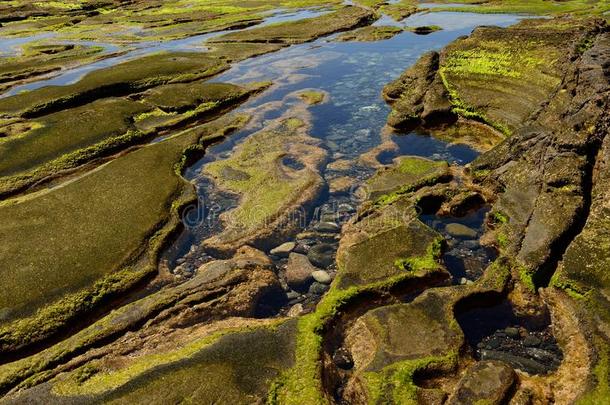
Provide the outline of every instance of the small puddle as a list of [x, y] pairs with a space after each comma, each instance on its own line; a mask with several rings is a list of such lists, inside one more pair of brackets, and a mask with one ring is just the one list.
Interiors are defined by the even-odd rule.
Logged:
[[485, 230], [485, 220], [490, 208], [486, 206], [460, 217], [446, 216], [440, 216], [433, 214], [419, 216], [422, 221], [445, 237], [447, 246], [443, 255], [444, 264], [452, 276], [455, 284], [466, 284], [476, 280], [482, 276], [484, 271], [497, 257], [495, 249], [481, 245], [480, 239]]
[[[556, 370], [563, 359], [562, 351], [552, 333], [550, 325], [550, 317], [547, 311], [540, 315], [533, 317], [524, 316], [517, 314], [508, 299], [491, 299], [485, 304], [473, 307], [468, 304], [461, 305], [472, 308], [460, 310], [456, 309], [456, 317], [477, 360], [497, 360], [505, 362], [514, 368], [532, 374], [548, 374]], [[479, 297], [471, 300], [485, 301]]]

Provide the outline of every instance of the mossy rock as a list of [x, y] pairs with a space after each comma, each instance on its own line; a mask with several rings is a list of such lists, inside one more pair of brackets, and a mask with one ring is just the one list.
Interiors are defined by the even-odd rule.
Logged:
[[337, 41], [346, 42], [350, 41], [363, 42], [372, 42], [390, 39], [404, 31], [403, 29], [395, 26], [368, 26], [370, 27], [365, 27], [349, 32], [342, 34], [337, 37]]
[[23, 116], [40, 115], [49, 111], [82, 104], [103, 96], [122, 95], [131, 93], [165, 83], [180, 82], [186, 82], [208, 77], [228, 68], [228, 63], [205, 53], [161, 53], [132, 60], [112, 67], [99, 70], [89, 73], [76, 83], [64, 86], [49, 86], [5, 98], [0, 100], [0, 114], [11, 116]]
[[12, 57], [2, 58], [2, 63], [0, 67], [0, 92], [3, 88], [7, 89], [18, 83], [35, 79], [42, 75], [54, 72], [59, 71], [63, 68], [70, 67], [92, 62], [102, 57], [102, 52], [103, 48], [95, 46], [72, 45], [56, 44], [33, 44], [26, 44], [22, 55]]
[[[298, 219], [293, 218], [295, 214], [302, 213], [301, 208], [311, 203], [322, 190], [323, 181], [319, 174], [319, 168], [326, 157], [326, 152], [320, 148], [318, 140], [307, 135], [309, 127], [303, 120], [294, 117], [280, 119], [266, 129], [252, 135], [236, 147], [229, 158], [210, 163], [203, 168], [203, 173], [211, 177], [218, 188], [238, 195], [240, 199], [238, 207], [228, 212], [221, 217], [226, 226], [222, 232], [204, 241], [204, 246], [208, 249], [228, 254], [244, 244], [251, 244], [266, 250], [271, 248], [282, 242], [282, 236], [292, 234], [298, 231]], [[299, 163], [301, 167], [292, 167], [283, 163], [289, 158]]]
[[[187, 150], [198, 144], [201, 139], [217, 139], [244, 123], [243, 116], [219, 121], [181, 133], [162, 142], [141, 148], [55, 188], [7, 201], [0, 205], [0, 236], [4, 242], [0, 250], [0, 259], [4, 290], [0, 300], [3, 315], [0, 338], [3, 351], [34, 343], [61, 328], [76, 315], [91, 310], [117, 291], [124, 291], [156, 270], [156, 254], [168, 231], [164, 226], [175, 227], [171, 220], [178, 214], [174, 201], [189, 194], [191, 187], [177, 172]], [[136, 265], [134, 259], [142, 256], [142, 261]]]
[[445, 181], [451, 177], [448, 164], [443, 161], [434, 161], [424, 158], [407, 156], [403, 156], [396, 159], [393, 165], [380, 169], [372, 178], [367, 181], [368, 198], [373, 201], [380, 204], [386, 204], [396, 199], [401, 195], [411, 191], [414, 191], [423, 186]]
[[[95, 361], [33, 389], [27, 390], [13, 396], [12, 401], [29, 401], [34, 400], [58, 403], [102, 402], [119, 404], [148, 402], [161, 404], [187, 400], [202, 403], [261, 403], [266, 397], [273, 379], [282, 371], [292, 366], [294, 361], [295, 320], [268, 326], [253, 326], [235, 330], [230, 329], [199, 339], [195, 339], [181, 347], [163, 354], [152, 354], [137, 360], [145, 367], [139, 373], [137, 364], [131, 375], [129, 370], [100, 370]], [[96, 386], [95, 381], [100, 380], [101, 387]], [[115, 388], [104, 390], [105, 385]], [[118, 386], [114, 383], [113, 378], [117, 379]], [[72, 393], [75, 388], [78, 394]]]
[[241, 32], [229, 33], [212, 39], [210, 42], [234, 42], [267, 43], [277, 43], [294, 44], [312, 41], [320, 37], [331, 34], [335, 32], [356, 28], [368, 24], [374, 20], [374, 12], [359, 7], [347, 6], [335, 12], [312, 18], [289, 22], [274, 24]]
[[[451, 291], [445, 290], [439, 293], [430, 291], [417, 298], [413, 303], [387, 306], [370, 311], [355, 322], [352, 330], [347, 332], [350, 351], [354, 357], [356, 371], [353, 377], [362, 381], [368, 403], [418, 403], [418, 392], [422, 390], [414, 382], [415, 374], [423, 370], [430, 372], [436, 371], [448, 372], [456, 366], [457, 354], [464, 342], [463, 335], [453, 319]], [[373, 339], [372, 343], [364, 340]]]

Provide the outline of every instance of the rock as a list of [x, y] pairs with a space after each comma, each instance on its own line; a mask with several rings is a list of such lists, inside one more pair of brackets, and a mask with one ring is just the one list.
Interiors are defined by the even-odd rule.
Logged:
[[445, 229], [448, 234], [454, 237], [469, 239], [477, 238], [477, 232], [471, 228], [461, 224], [457, 223], [451, 223], [446, 225]]
[[242, 268], [254, 266], [261, 266], [265, 267], [273, 265], [273, 263], [269, 257], [263, 252], [259, 250], [252, 247], [246, 245], [238, 249], [234, 257], [235, 263], [238, 268]]
[[514, 327], [506, 327], [504, 331], [508, 337], [515, 339], [519, 339], [520, 337], [520, 332], [518, 328]]
[[301, 315], [304, 311], [304, 309], [303, 304], [299, 303], [297, 303], [291, 307], [287, 314], [288, 317], [295, 317]]
[[322, 233], [338, 233], [341, 231], [341, 227], [335, 223], [333, 222], [320, 222], [315, 226], [315, 230]]
[[336, 40], [344, 42], [349, 41], [370, 42], [374, 41], [387, 40], [404, 31], [402, 28], [393, 26], [367, 26], [339, 35]]
[[309, 290], [309, 294], [317, 295], [321, 295], [327, 292], [329, 288], [329, 286], [328, 285], [317, 282], [315, 282], [310, 286]]
[[288, 257], [290, 253], [294, 250], [296, 246], [296, 242], [286, 242], [270, 251], [271, 254], [280, 257]]
[[529, 335], [525, 337], [523, 341], [523, 345], [527, 347], [537, 347], [542, 343], [541, 339], [537, 337], [532, 335]]
[[346, 176], [342, 176], [340, 177], [334, 178], [329, 181], [329, 191], [331, 194], [340, 193], [344, 193], [348, 191], [356, 184], [356, 180], [354, 177]]
[[294, 253], [290, 253], [286, 269], [286, 281], [291, 288], [300, 289], [306, 288], [308, 283], [312, 280], [312, 275], [313, 271], [317, 270], [311, 263], [305, 255]]
[[319, 244], [312, 247], [307, 254], [307, 258], [315, 265], [322, 268], [327, 268], [334, 263], [335, 259], [335, 249], [332, 245], [326, 244]]
[[509, 364], [515, 368], [526, 372], [530, 374], [546, 374], [550, 368], [535, 360], [505, 352], [493, 350], [481, 350], [481, 359], [486, 360], [498, 360]]
[[345, 348], [339, 348], [334, 352], [332, 359], [334, 364], [340, 369], [349, 370], [353, 368], [354, 364], [352, 357], [349, 351]]
[[317, 270], [312, 273], [312, 276], [314, 280], [320, 283], [325, 284], [330, 284], [332, 281], [332, 279], [328, 272], [327, 272], [323, 270]]
[[407, 189], [415, 189], [423, 185], [431, 183], [440, 182], [451, 177], [448, 164], [442, 161], [436, 161], [424, 158], [412, 156], [403, 156], [396, 159], [392, 165], [383, 168], [376, 172], [366, 183], [366, 193], [365, 197], [373, 201], [378, 200], [385, 201], [395, 193]]
[[288, 300], [290, 301], [300, 297], [301, 295], [301, 294], [295, 291], [289, 291], [286, 295]]
[[476, 363], [467, 370], [464, 376], [460, 381], [456, 389], [449, 399], [448, 404], [451, 405], [475, 404], [481, 402], [488, 404], [499, 404], [503, 403], [516, 381], [516, 375], [513, 369], [506, 364], [499, 361], [483, 361]]

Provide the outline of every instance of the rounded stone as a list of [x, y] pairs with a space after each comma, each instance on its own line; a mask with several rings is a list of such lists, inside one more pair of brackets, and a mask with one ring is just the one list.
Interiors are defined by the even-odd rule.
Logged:
[[519, 339], [520, 337], [520, 333], [518, 328], [514, 327], [506, 327], [504, 331], [508, 337], [515, 339]]
[[329, 287], [328, 285], [317, 282], [315, 282], [310, 286], [309, 291], [309, 293], [315, 295], [321, 295], [328, 291]]
[[527, 347], [537, 347], [542, 343], [541, 339], [537, 337], [532, 335], [529, 335], [525, 337], [523, 341], [523, 345]]
[[307, 256], [312, 263], [317, 266], [323, 268], [327, 268], [334, 263], [335, 249], [332, 245], [326, 244], [319, 244], [312, 247], [308, 252]]
[[312, 278], [312, 272], [317, 270], [308, 259], [307, 256], [295, 253], [290, 253], [286, 267], [286, 272], [285, 274], [288, 285], [292, 288], [300, 289], [305, 288]]
[[270, 253], [273, 255], [280, 257], [288, 257], [289, 254], [294, 250], [296, 246], [296, 242], [286, 242], [271, 250]]
[[312, 276], [314, 280], [320, 283], [325, 284], [330, 284], [332, 281], [332, 279], [328, 272], [327, 272], [323, 270], [317, 270], [312, 273]]

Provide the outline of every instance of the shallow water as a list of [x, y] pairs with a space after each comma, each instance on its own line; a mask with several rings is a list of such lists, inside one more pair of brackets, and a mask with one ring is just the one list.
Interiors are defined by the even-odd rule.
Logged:
[[[404, 25], [439, 25], [445, 29], [425, 36], [404, 32], [388, 40], [373, 42], [334, 42], [330, 36], [308, 44], [299, 45], [239, 63], [212, 81], [241, 83], [269, 80], [275, 85], [262, 95], [242, 106], [239, 110], [250, 112], [265, 111], [254, 127], [241, 131], [219, 144], [208, 148], [206, 156], [186, 171], [185, 176], [197, 186], [200, 199], [199, 225], [191, 223], [172, 250], [174, 259], [186, 253], [212, 233], [219, 230], [216, 221], [220, 213], [230, 208], [232, 204], [226, 204], [226, 195], [217, 201], [214, 188], [206, 178], [200, 175], [201, 169], [206, 163], [225, 158], [239, 142], [262, 127], [265, 121], [278, 118], [300, 101], [293, 95], [300, 90], [315, 89], [329, 93], [329, 102], [309, 107], [313, 125], [310, 134], [322, 141], [322, 146], [328, 150], [331, 163], [338, 158], [356, 160], [364, 153], [379, 146], [385, 138], [394, 144], [394, 149], [384, 151], [378, 156], [381, 164], [391, 163], [392, 159], [401, 155], [414, 155], [461, 164], [470, 163], [479, 153], [466, 145], [451, 145], [424, 134], [413, 133], [382, 136], [390, 109], [381, 96], [381, 91], [386, 84], [397, 77], [426, 51], [440, 49], [460, 36], [469, 34], [477, 25], [486, 24], [507, 26], [518, 22], [521, 17], [516, 16], [462, 13], [426, 13], [405, 19]], [[327, 210], [340, 205], [356, 207], [360, 201], [353, 195], [324, 193], [318, 202], [318, 210]], [[347, 174], [362, 183], [375, 171], [370, 167], [355, 165]], [[328, 181], [338, 174], [325, 169], [321, 174]], [[204, 207], [215, 207], [206, 211]]]
[[[444, 237], [447, 242], [447, 246], [443, 255], [443, 261], [447, 269], [452, 276], [455, 284], [468, 282], [465, 280], [474, 281], [480, 277], [485, 269], [496, 258], [497, 254], [495, 250], [481, 245], [480, 238], [484, 232], [486, 215], [489, 211], [489, 207], [483, 207], [462, 217], [427, 215], [422, 215], [420, 218], [424, 223], [437, 231]], [[448, 230], [448, 225], [457, 224], [462, 225], [475, 232], [472, 236], [460, 236], [452, 235]]]
[[[60, 74], [52, 77], [13, 87], [7, 92], [0, 94], [0, 98], [11, 96], [23, 91], [30, 91], [47, 86], [62, 86], [75, 83], [88, 73], [122, 63], [140, 57], [166, 51], [202, 52], [206, 50], [205, 42], [211, 38], [225, 34], [231, 31], [219, 31], [168, 41], [143, 41], [136, 43], [129, 47], [122, 48], [114, 44], [92, 41], [60, 41], [56, 43], [67, 44], [77, 44], [103, 47], [106, 54], [112, 54], [124, 51], [119, 55], [110, 57], [88, 64], [67, 70]], [[243, 29], [245, 30], [277, 23], [316, 17], [329, 13], [329, 9], [308, 9], [293, 11], [280, 9], [269, 14], [261, 24]], [[6, 50], [15, 49], [29, 42], [52, 37], [54, 33], [44, 33], [38, 35], [20, 38], [0, 38], [0, 55]]]

